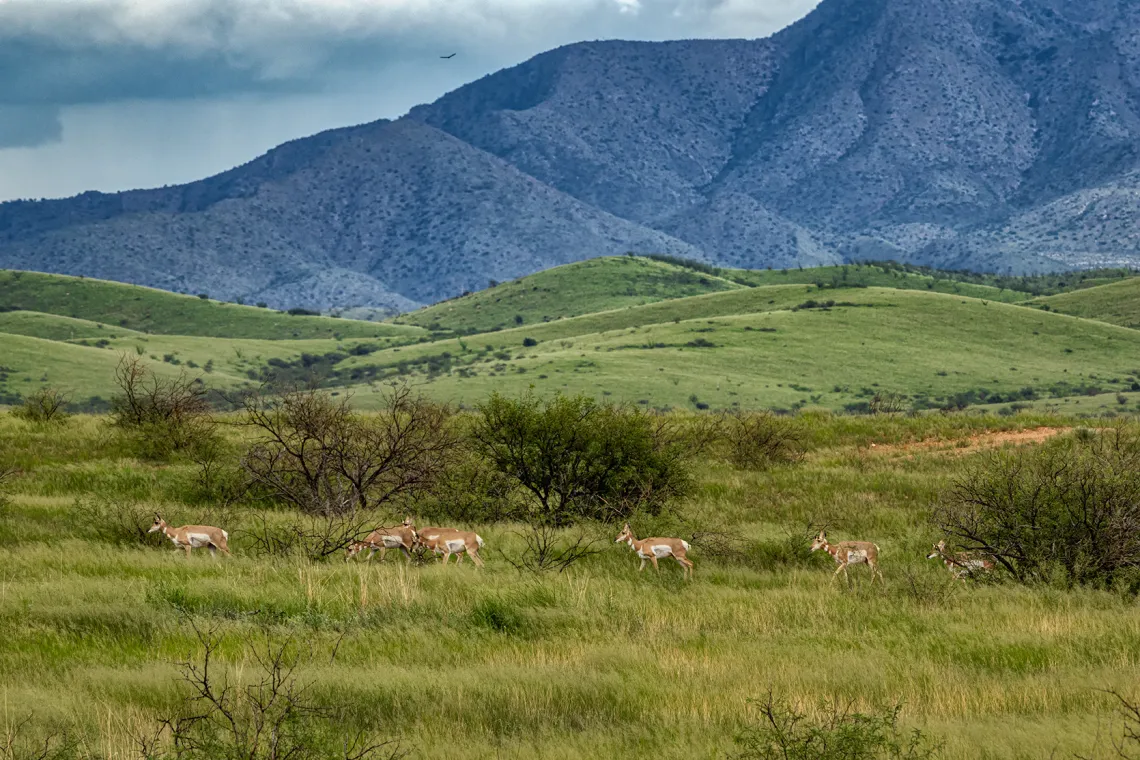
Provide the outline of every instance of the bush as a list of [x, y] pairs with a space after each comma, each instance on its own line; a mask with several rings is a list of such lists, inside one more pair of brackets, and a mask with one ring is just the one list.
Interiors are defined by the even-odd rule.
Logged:
[[60, 422], [68, 416], [65, 409], [70, 400], [69, 395], [57, 389], [49, 387], [44, 387], [24, 398], [23, 405], [13, 410], [12, 415], [30, 422], [39, 423]]
[[1020, 582], [1060, 580], [1069, 585], [1079, 584], [1105, 587], [1123, 584], [1140, 593], [1140, 434], [1135, 426], [1120, 426], [1097, 434], [1065, 436], [1033, 449], [988, 453], [966, 469], [943, 498], [934, 518], [943, 531], [966, 550], [987, 554]]
[[184, 372], [174, 379], [164, 379], [153, 373], [140, 357], [124, 355], [116, 370], [116, 381], [122, 393], [111, 400], [111, 411], [115, 426], [125, 431], [140, 456], [151, 459], [166, 459], [175, 452], [187, 451], [207, 443], [215, 436], [206, 387], [199, 380], [189, 378]]
[[205, 630], [189, 620], [196, 636], [200, 657], [178, 663], [183, 696], [176, 710], [159, 720], [154, 732], [137, 737], [139, 756], [153, 760], [213, 760], [220, 758], [251, 760], [323, 760], [341, 758], [345, 760], [391, 760], [406, 756], [393, 741], [376, 738], [364, 732], [350, 733], [346, 739], [343, 714], [348, 706], [317, 703], [311, 685], [298, 679], [302, 667], [313, 659], [311, 648], [307, 652], [294, 638], [276, 639], [266, 632], [259, 636], [251, 634], [242, 643], [242, 666], [231, 671], [222, 664], [223, 642], [216, 628]]
[[736, 744], [743, 750], [733, 757], [744, 760], [923, 760], [937, 757], [941, 747], [932, 742], [918, 729], [908, 732], [899, 728], [898, 719], [901, 707], [897, 706], [876, 714], [854, 713], [851, 704], [841, 704], [838, 700], [821, 702], [815, 716], [810, 716], [797, 705], [777, 700], [770, 692], [766, 698], [753, 704], [758, 712], [757, 720], [736, 736]]
[[530, 337], [526, 337], [523, 341], [523, 347], [532, 347], [538, 345], [538, 341], [535, 339]]
[[729, 458], [733, 465], [741, 469], [762, 470], [776, 464], [798, 462], [804, 457], [803, 444], [797, 428], [791, 420], [780, 418], [769, 411], [754, 413], [739, 412], [729, 416], [726, 432], [726, 437], [729, 447]]
[[348, 396], [339, 401], [316, 389], [290, 391], [276, 397], [250, 396], [245, 403], [245, 424], [255, 430], [259, 438], [242, 460], [249, 477], [276, 501], [289, 504], [306, 513], [323, 515], [368, 511], [397, 500], [411, 498], [431, 489], [448, 465], [457, 443], [450, 424], [450, 410], [421, 398], [405, 387], [394, 389], [379, 412], [365, 416], [350, 411]]
[[583, 518], [622, 520], [638, 509], [658, 514], [667, 504], [687, 493], [691, 487], [686, 442], [663, 424], [657, 425], [650, 414], [633, 409], [601, 404], [586, 396], [569, 397], [561, 395], [542, 401], [529, 394], [515, 400], [496, 393], [480, 407], [472, 438], [476, 451], [524, 492], [528, 522], [563, 527]]

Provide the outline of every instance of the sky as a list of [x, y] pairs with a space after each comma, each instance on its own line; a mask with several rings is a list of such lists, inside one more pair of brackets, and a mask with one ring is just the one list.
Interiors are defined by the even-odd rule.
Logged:
[[819, 0], [0, 0], [0, 200], [69, 196], [88, 190], [111, 191], [185, 183], [242, 164], [280, 143], [327, 129], [398, 116], [463, 84], [557, 46], [582, 40], [613, 39], [753, 38], [767, 36], [808, 13]]

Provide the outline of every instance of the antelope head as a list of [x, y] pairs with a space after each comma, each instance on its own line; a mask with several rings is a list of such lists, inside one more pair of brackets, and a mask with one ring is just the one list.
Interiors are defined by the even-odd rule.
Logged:
[[934, 559], [942, 556], [945, 552], [945, 540], [943, 539], [933, 546], [933, 551], [927, 555], [927, 559]]
[[811, 551], [813, 552], [825, 547], [827, 544], [825, 533], [822, 529], [814, 540], [811, 547]]
[[345, 550], [345, 561], [348, 561], [357, 554], [367, 548], [368, 545], [363, 542], [358, 541], [354, 541], [348, 545]]
[[167, 525], [165, 521], [164, 521], [156, 511], [154, 521], [151, 527], [149, 528], [148, 533], [152, 533], [157, 532], [164, 529]]
[[633, 534], [630, 525], [626, 522], [620, 534], [615, 538], [615, 543], [630, 543], [633, 539]]

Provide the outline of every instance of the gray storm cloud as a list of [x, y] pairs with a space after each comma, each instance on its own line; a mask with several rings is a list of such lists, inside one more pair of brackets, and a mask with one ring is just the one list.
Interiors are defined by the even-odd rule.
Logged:
[[569, 41], [620, 36], [637, 39], [718, 36], [762, 36], [806, 13], [816, 0], [0, 0], [0, 102], [67, 104], [126, 98], [182, 97], [319, 86], [330, 71], [380, 65], [442, 50], [497, 57], [531, 53]]
[[[756, 37], [768, 35], [810, 11], [819, 0], [0, 0], [0, 174], [0, 197], [19, 195], [23, 187], [40, 184], [12, 162], [36, 162], [35, 157], [3, 149], [71, 144], [86, 124], [66, 115], [91, 108], [127, 112], [138, 102], [204, 104], [251, 97], [267, 103], [321, 97], [332, 103], [357, 103], [353, 98], [336, 95], [353, 88], [387, 116], [415, 90], [427, 100], [450, 88], [553, 47], [576, 41], [612, 38], [647, 40], [711, 37]], [[83, 160], [71, 162], [73, 179], [112, 188], [135, 180], [86, 178]], [[127, 128], [105, 132], [105, 149], [130, 161], [130, 151], [114, 142]], [[360, 118], [356, 110], [341, 106], [346, 118]], [[265, 140], [280, 136], [262, 124]], [[341, 125], [341, 120], [331, 114], [322, 124]], [[61, 180], [45, 189], [73, 188]], [[440, 54], [459, 53], [454, 60], [439, 61]]]

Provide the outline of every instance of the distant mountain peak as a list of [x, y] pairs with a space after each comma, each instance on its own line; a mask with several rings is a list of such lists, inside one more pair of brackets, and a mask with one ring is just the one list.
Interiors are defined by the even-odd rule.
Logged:
[[378, 306], [396, 311], [574, 260], [637, 249], [751, 267], [830, 263], [853, 258], [898, 258], [926, 264], [1007, 271], [1140, 263], [1135, 179], [1140, 169], [1140, 5], [1126, 0], [959, 0], [824, 0], [804, 19], [766, 40], [609, 41], [565, 45], [460, 88], [396, 121], [380, 121], [294, 140], [227, 172], [184, 186], [110, 194], [88, 193], [66, 200], [0, 204], [0, 266], [83, 274], [292, 307]]

